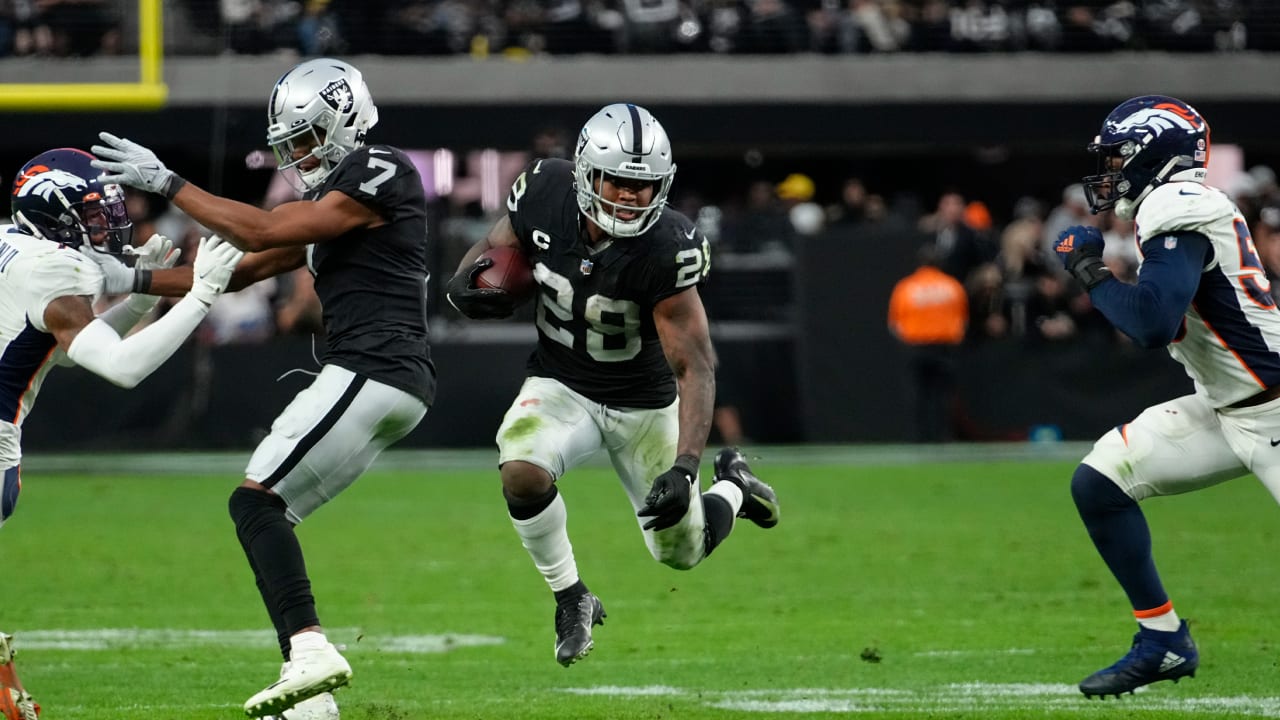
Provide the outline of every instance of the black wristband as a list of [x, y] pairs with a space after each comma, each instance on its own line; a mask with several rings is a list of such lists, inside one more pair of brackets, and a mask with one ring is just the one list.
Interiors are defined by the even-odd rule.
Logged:
[[684, 454], [677, 457], [673, 465], [674, 468], [679, 469], [685, 472], [692, 478], [697, 476], [699, 471], [700, 461], [697, 456], [690, 454]]
[[1087, 292], [1106, 280], [1114, 276], [1099, 255], [1083, 255], [1072, 260], [1069, 270]]
[[167, 199], [172, 200], [174, 197], [187, 183], [185, 179], [173, 172], [165, 188], [164, 194]]
[[152, 284], [152, 270], [136, 269], [135, 271], [132, 292], [137, 293], [146, 294], [150, 291]]

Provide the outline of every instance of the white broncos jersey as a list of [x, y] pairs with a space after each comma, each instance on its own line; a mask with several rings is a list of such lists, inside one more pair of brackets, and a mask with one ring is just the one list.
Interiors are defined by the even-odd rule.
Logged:
[[[1199, 392], [1215, 409], [1240, 401], [1280, 382], [1280, 315], [1245, 220], [1230, 199], [1221, 190], [1191, 182], [1179, 182], [1156, 187], [1140, 206], [1136, 217], [1138, 245], [1154, 240], [1158, 242], [1163, 233], [1197, 232], [1211, 241], [1212, 252], [1180, 330], [1168, 349], [1173, 357], [1184, 366]], [[1170, 235], [1163, 242], [1176, 243], [1176, 236]]]
[[59, 350], [44, 321], [45, 310], [52, 300], [66, 296], [87, 296], [94, 298], [101, 294], [103, 278], [98, 266], [76, 251], [18, 231], [11, 226], [0, 226], [0, 468], [12, 467], [20, 461], [21, 424], [31, 409], [44, 378], [54, 364], [71, 365], [70, 360]]

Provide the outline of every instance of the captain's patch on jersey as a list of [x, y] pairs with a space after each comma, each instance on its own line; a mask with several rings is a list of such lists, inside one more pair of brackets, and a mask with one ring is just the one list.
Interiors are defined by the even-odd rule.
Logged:
[[1176, 235], [1170, 235], [1165, 238], [1163, 244], [1165, 249], [1172, 250], [1176, 248], [1178, 240]]

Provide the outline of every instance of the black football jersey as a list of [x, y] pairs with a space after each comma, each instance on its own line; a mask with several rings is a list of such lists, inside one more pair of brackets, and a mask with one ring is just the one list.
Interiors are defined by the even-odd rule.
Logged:
[[373, 209], [387, 224], [372, 228], [358, 228], [331, 240], [307, 246], [307, 264], [315, 278], [315, 288], [323, 307], [323, 320], [327, 334], [327, 347], [322, 360], [418, 396], [430, 406], [435, 395], [435, 370], [430, 357], [426, 311], [427, 253], [426, 201], [419, 173], [404, 153], [387, 145], [373, 145], [352, 150], [308, 197], [315, 200], [332, 191], [339, 191]]
[[584, 219], [577, 204], [572, 163], [559, 158], [533, 161], [515, 181], [507, 204], [512, 227], [532, 263], [538, 288], [536, 319], [539, 341], [528, 363], [529, 375], [553, 378], [596, 402], [616, 407], [655, 408], [668, 406], [676, 398], [676, 383], [661, 346], [653, 317], [655, 303], [701, 284], [710, 268], [709, 245], [690, 220], [674, 210], [664, 209], [659, 221], [639, 236], [606, 240], [591, 248]]

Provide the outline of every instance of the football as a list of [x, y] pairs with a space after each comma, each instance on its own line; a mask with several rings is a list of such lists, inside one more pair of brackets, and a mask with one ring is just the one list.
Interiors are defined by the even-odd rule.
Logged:
[[520, 249], [512, 247], [495, 247], [481, 254], [481, 259], [490, 258], [494, 263], [478, 275], [475, 280], [476, 286], [482, 288], [495, 288], [504, 290], [521, 302], [528, 300], [532, 296], [536, 286], [533, 276], [533, 267]]

